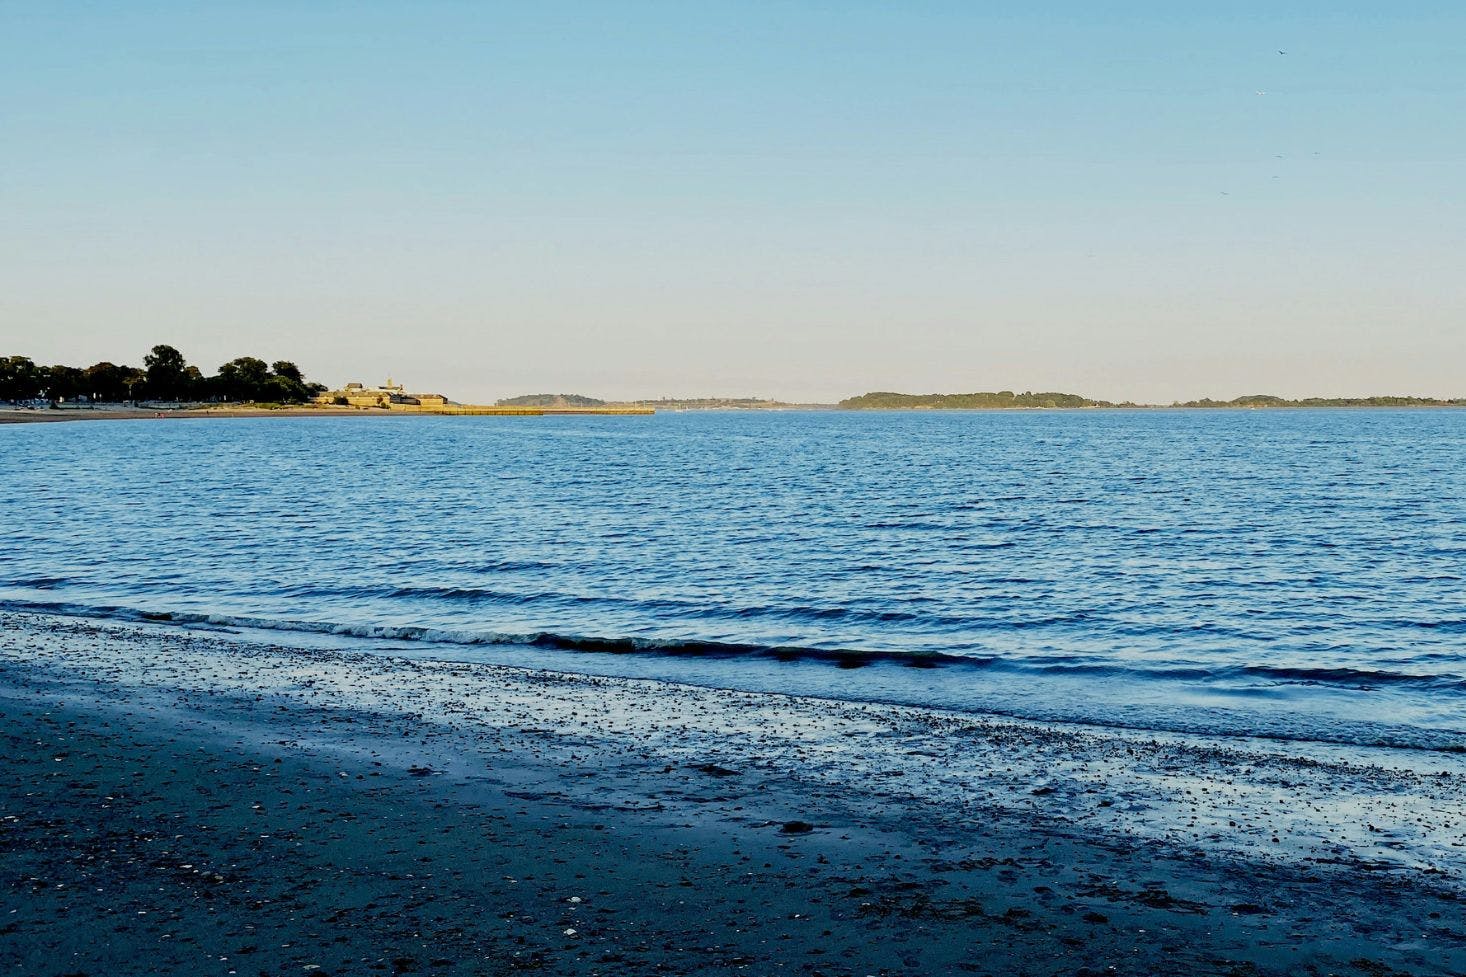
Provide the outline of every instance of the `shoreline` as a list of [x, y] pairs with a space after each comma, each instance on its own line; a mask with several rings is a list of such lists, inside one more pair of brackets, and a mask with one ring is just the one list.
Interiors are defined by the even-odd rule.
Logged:
[[552, 415], [587, 415], [630, 416], [654, 414], [654, 410], [635, 408], [548, 408], [542, 409], [475, 407], [407, 408], [390, 409], [311, 407], [254, 408], [154, 409], [87, 409], [11, 410], [0, 408], [0, 424], [127, 420], [229, 419], [271, 417], [299, 418], [308, 417], [375, 418], [425, 416], [497, 416], [530, 417]]
[[[1014, 708], [1006, 698], [1023, 688], [994, 689], [1003, 679], [980, 671], [971, 676], [990, 691], [980, 699], [949, 694], [922, 680], [937, 668], [962, 667], [972, 661], [959, 656], [773, 646], [753, 654], [746, 645], [727, 657], [710, 652], [711, 643], [693, 642], [700, 650], [687, 654], [670, 653], [664, 648], [632, 649], [611, 639], [570, 638], [567, 647], [545, 642], [549, 634], [495, 635], [495, 640], [480, 641], [483, 635], [434, 634], [433, 627], [347, 625], [317, 621], [280, 621], [200, 611], [152, 611], [131, 607], [20, 600], [0, 600], [0, 614], [8, 612], [83, 621], [114, 622], [153, 634], [228, 633], [234, 641], [328, 651], [361, 650], [379, 657], [508, 666], [585, 676], [660, 681], [669, 684], [822, 701], [912, 707], [959, 715], [1110, 734], [1263, 746], [1269, 750], [1364, 763], [1378, 755], [1389, 756], [1386, 767], [1427, 763], [1434, 754], [1466, 756], [1466, 733], [1437, 726], [1365, 724], [1339, 715], [1310, 729], [1279, 727], [1277, 715], [1257, 711], [1228, 718], [1214, 713], [1194, 722], [1160, 715], [1070, 714]], [[794, 665], [837, 670], [844, 680], [833, 687], [812, 672], [792, 673]], [[1291, 670], [1276, 678], [1322, 684], [1322, 680]], [[1172, 685], [1167, 697], [1199, 693], [1197, 686]], [[893, 675], [923, 684], [893, 684]], [[761, 671], [752, 680], [744, 669], [749, 665]], [[1134, 707], [1139, 701], [1132, 693], [1123, 704]]]
[[[507, 408], [387, 409], [313, 407], [176, 409], [0, 409], [0, 425], [81, 421], [283, 417], [341, 417], [374, 418], [426, 416], [634, 416], [657, 414], [655, 408], [633, 405], [598, 408]], [[970, 408], [919, 407], [905, 408], [843, 408], [817, 404], [760, 408], [742, 407], [712, 408], [666, 408], [665, 413], [784, 413], [806, 411], [826, 413], [879, 414], [1084, 413], [1145, 412], [1193, 412], [1414, 411], [1466, 410], [1464, 405], [1442, 403], [1402, 405], [1284, 405], [1262, 406], [1221, 405], [1208, 407], [1168, 405], [1126, 405], [1071, 407], [992, 407]]]
[[6, 807], [0, 844], [16, 862], [3, 960], [26, 949], [19, 971], [75, 953], [79, 970], [115, 965], [140, 949], [171, 953], [217, 941], [191, 972], [481, 972], [602, 973], [1107, 973], [1454, 973], [1466, 968], [1466, 937], [1451, 927], [1465, 897], [1466, 760], [1442, 755], [1425, 772], [1300, 757], [1258, 746], [1209, 745], [893, 706], [813, 700], [488, 665], [394, 659], [16, 613], [0, 614], [0, 707], [7, 716]]
[[331, 408], [286, 408], [276, 409], [252, 408], [189, 409], [80, 409], [20, 410], [0, 409], [0, 424], [46, 423], [88, 421], [155, 420], [185, 419], [277, 417], [365, 417], [414, 416], [410, 413]]

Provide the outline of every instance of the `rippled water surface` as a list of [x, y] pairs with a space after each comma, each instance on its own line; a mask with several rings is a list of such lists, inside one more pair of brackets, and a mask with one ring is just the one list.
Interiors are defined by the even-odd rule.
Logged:
[[1466, 739], [1466, 411], [1357, 411], [933, 413], [677, 413], [638, 417], [183, 420], [0, 426], [0, 606], [103, 615], [172, 614], [175, 621], [300, 630], [395, 653], [531, 663], [783, 691], [886, 699], [1104, 724], [1451, 748]]

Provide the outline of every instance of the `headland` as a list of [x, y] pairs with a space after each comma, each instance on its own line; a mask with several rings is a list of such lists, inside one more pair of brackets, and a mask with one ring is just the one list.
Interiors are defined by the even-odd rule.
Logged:
[[254, 356], [241, 356], [221, 365], [214, 375], [207, 375], [174, 347], [156, 344], [143, 359], [143, 367], [121, 366], [105, 360], [84, 368], [60, 364], [45, 367], [22, 355], [0, 356], [0, 423], [47, 421], [308, 416], [368, 416], [426, 414], [452, 416], [541, 416], [549, 414], [645, 415], [656, 411], [647, 404], [564, 403], [483, 405], [457, 402], [440, 393], [412, 392], [390, 378], [377, 386], [355, 381], [334, 389], [308, 379], [294, 362], [279, 359], [272, 364]]

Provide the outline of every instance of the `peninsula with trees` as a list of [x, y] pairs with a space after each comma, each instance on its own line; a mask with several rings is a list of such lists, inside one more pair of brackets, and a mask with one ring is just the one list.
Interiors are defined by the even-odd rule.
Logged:
[[643, 405], [608, 405], [599, 400], [571, 395], [539, 395], [497, 405], [460, 404], [438, 393], [412, 393], [390, 379], [378, 386], [352, 381], [337, 389], [306, 379], [297, 364], [283, 359], [270, 363], [254, 356], [241, 356], [224, 363], [210, 376], [188, 361], [177, 348], [162, 344], [152, 347], [138, 367], [103, 361], [87, 367], [38, 364], [27, 355], [0, 356], [0, 421], [112, 419], [169, 414], [176, 416], [251, 416], [269, 413], [340, 415], [414, 414], [538, 416], [548, 414], [653, 414], [654, 408]]
[[54, 405], [71, 404], [162, 402], [302, 404], [326, 390], [324, 385], [307, 381], [295, 363], [283, 359], [270, 363], [253, 356], [241, 356], [222, 364], [214, 375], [205, 375], [199, 367], [189, 364], [179, 350], [169, 345], [156, 345], [143, 358], [142, 367], [119, 365], [104, 360], [87, 367], [37, 364], [26, 356], [0, 356], [0, 401], [15, 403], [44, 401]]

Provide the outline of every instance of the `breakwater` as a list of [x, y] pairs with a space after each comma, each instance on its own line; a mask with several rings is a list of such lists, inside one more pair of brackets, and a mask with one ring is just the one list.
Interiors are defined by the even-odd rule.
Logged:
[[406, 413], [436, 415], [536, 416], [549, 415], [650, 415], [655, 413], [654, 408], [644, 407], [540, 407], [453, 405], [445, 406], [393, 405], [388, 409], [393, 413]]

